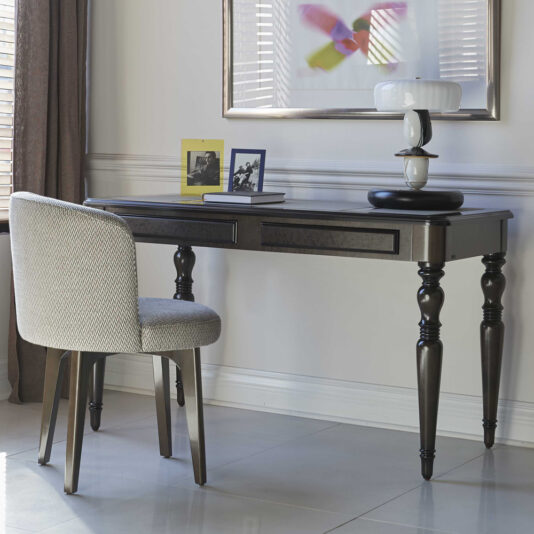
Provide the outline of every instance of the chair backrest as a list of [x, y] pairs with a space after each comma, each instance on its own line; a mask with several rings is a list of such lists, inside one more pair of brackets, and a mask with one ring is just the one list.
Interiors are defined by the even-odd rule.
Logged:
[[18, 192], [11, 195], [9, 214], [17, 323], [21, 337], [32, 343], [58, 349], [100, 352], [137, 352], [141, 350], [141, 338], [138, 311], [138, 294], [135, 243], [127, 225], [120, 217], [106, 212], [24, 192]]

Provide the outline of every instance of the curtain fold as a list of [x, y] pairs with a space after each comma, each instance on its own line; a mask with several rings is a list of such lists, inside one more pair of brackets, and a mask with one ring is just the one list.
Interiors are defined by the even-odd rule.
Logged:
[[[17, 0], [14, 135], [13, 169], [14, 191], [27, 191], [80, 204], [84, 198], [84, 179], [86, 136], [86, 67], [87, 45], [87, 0]], [[15, 310], [12, 290], [11, 314], [8, 351], [8, 377], [12, 387], [10, 402], [42, 401], [45, 358], [45, 349], [28, 343], [21, 339], [16, 330]]]

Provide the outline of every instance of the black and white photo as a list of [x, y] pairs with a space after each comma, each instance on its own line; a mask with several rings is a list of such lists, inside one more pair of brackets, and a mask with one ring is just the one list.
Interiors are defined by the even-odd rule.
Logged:
[[189, 151], [187, 154], [187, 186], [206, 186], [219, 185], [221, 172], [220, 163], [220, 153], [216, 151]]
[[231, 158], [231, 162], [228, 191], [250, 191], [259, 192], [263, 190], [263, 179], [265, 164], [265, 159], [266, 151], [262, 149], [232, 149]]

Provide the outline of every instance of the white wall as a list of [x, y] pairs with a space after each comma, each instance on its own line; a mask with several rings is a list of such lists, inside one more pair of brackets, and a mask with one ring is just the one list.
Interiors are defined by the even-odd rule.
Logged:
[[[293, 197], [364, 200], [370, 186], [398, 183], [398, 163], [392, 155], [402, 144], [400, 121], [231, 120], [222, 118], [222, 12], [220, 0], [112, 0], [93, 0], [92, 19], [90, 122], [90, 195], [178, 192], [181, 138], [225, 138], [227, 160], [231, 147], [267, 148], [266, 188], [283, 190]], [[217, 401], [375, 424], [415, 426], [415, 349], [419, 318], [415, 297], [419, 284], [416, 265], [407, 263], [199, 249], [194, 277], [196, 299], [215, 308], [223, 316], [224, 332], [219, 342], [203, 352], [210, 383], [208, 395]], [[534, 409], [533, 362], [534, 329], [528, 327], [533, 308], [534, 283], [528, 273], [534, 259], [534, 154], [531, 131], [534, 119], [533, 76], [530, 64], [531, 21], [534, 16], [534, 3], [529, 0], [505, 0], [503, 8], [502, 88], [502, 120], [498, 122], [435, 122], [431, 151], [441, 155], [432, 165], [433, 185], [462, 188], [467, 194], [466, 205], [510, 208], [517, 216], [511, 224], [505, 301], [507, 330], [501, 395], [510, 420], [515, 423], [500, 425], [503, 438], [534, 441], [534, 428], [526, 421]], [[443, 282], [447, 300], [442, 314], [444, 350], [440, 431], [478, 434], [480, 383], [479, 330], [482, 300], [479, 283], [483, 268], [478, 259], [448, 264]], [[139, 245], [140, 287], [143, 295], [166, 296], [173, 295], [173, 246]], [[142, 389], [149, 386], [149, 365], [120, 359], [110, 367], [107, 379], [109, 385]], [[361, 392], [370, 390], [367, 406], [356, 405]], [[411, 400], [401, 410], [395, 399], [404, 395]], [[464, 421], [476, 421], [470, 431]], [[381, 401], [383, 410], [371, 405]]]
[[0, 235], [0, 400], [7, 398], [10, 390], [7, 378], [7, 362], [8, 340], [9, 312], [9, 302], [11, 278], [11, 263], [9, 243], [9, 235]]

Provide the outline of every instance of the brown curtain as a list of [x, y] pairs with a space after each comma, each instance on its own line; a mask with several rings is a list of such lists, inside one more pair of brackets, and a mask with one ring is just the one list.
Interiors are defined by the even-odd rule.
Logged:
[[[14, 138], [13, 170], [14, 174], [14, 191], [27, 191], [80, 204], [84, 197], [84, 164], [86, 132], [86, 62], [87, 40], [87, 0], [18, 0], [16, 46]], [[8, 356], [8, 376], [13, 389], [10, 398], [11, 402], [42, 401], [45, 355], [45, 349], [26, 342], [17, 334], [14, 303], [12, 295]]]

